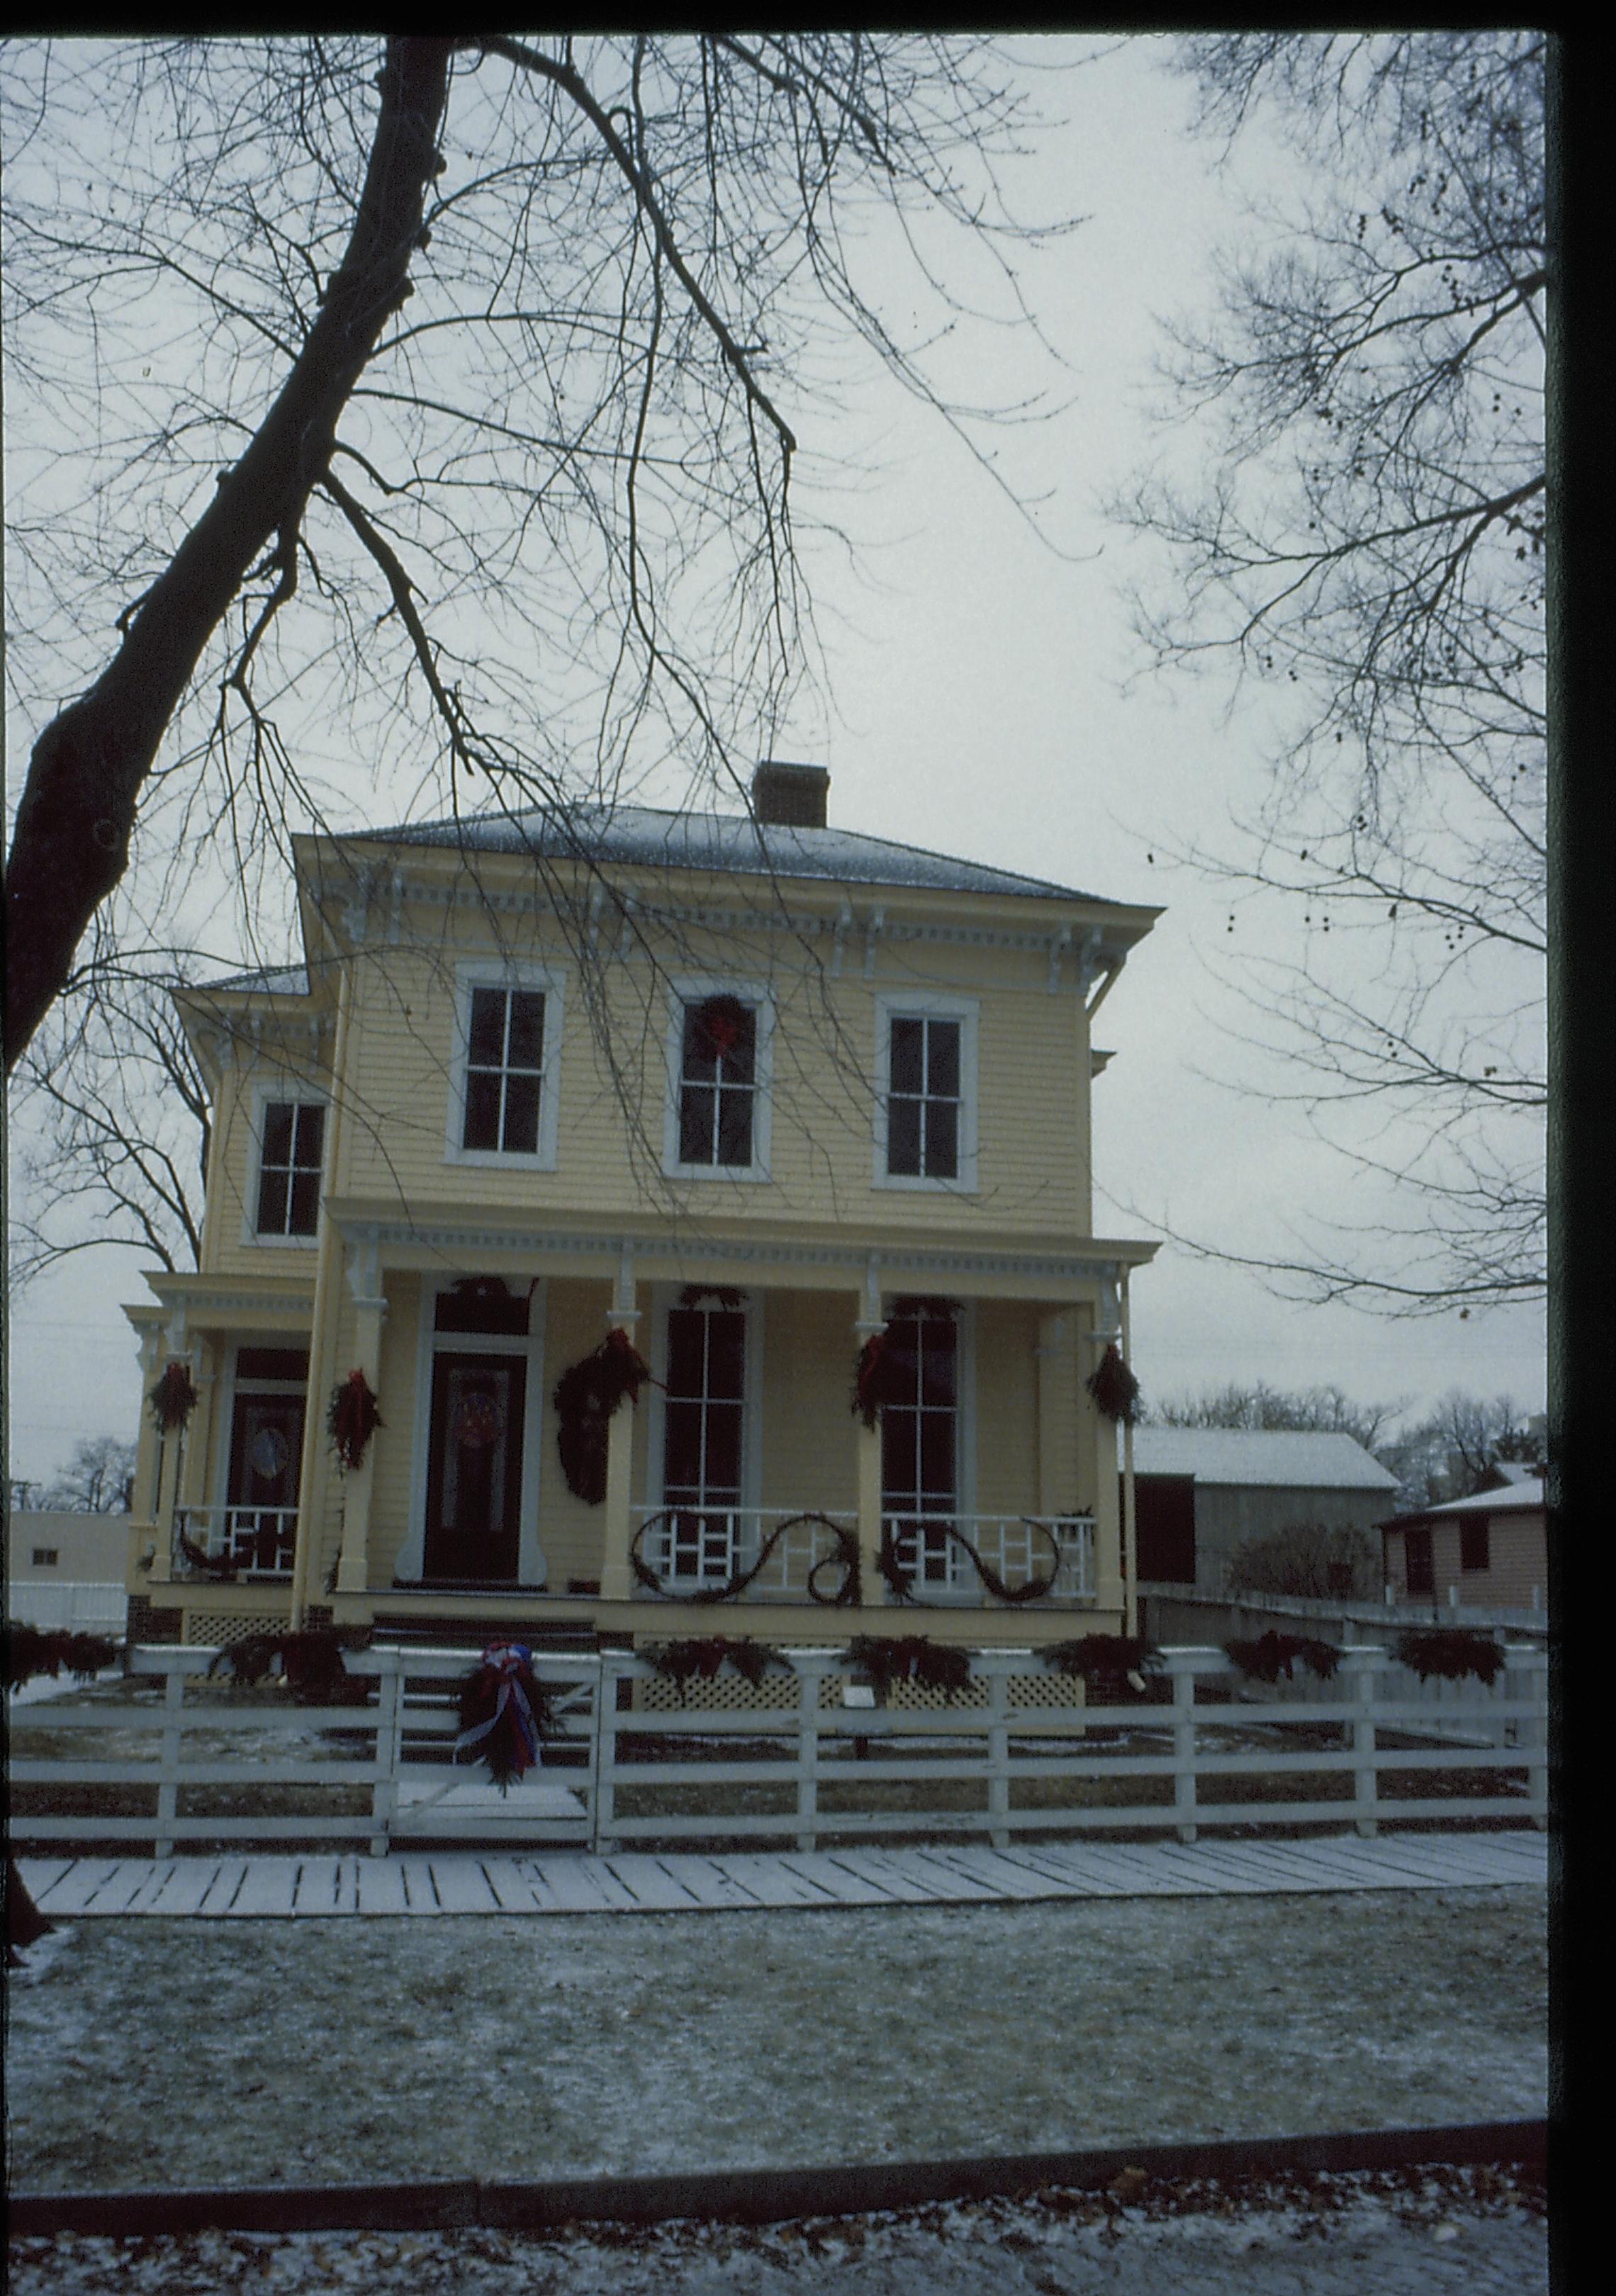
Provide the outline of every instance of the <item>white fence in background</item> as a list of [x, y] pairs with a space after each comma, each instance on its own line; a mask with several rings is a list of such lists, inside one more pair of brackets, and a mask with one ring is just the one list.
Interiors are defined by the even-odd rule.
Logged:
[[127, 1595], [121, 1581], [55, 1581], [10, 1578], [6, 1583], [6, 1619], [41, 1628], [99, 1634], [122, 1638], [127, 1620]]
[[[660, 1680], [644, 1659], [613, 1652], [537, 1659], [561, 1723], [540, 1766], [502, 1798], [475, 1759], [453, 1762], [456, 1684], [474, 1660], [467, 1652], [377, 1648], [349, 1654], [349, 1670], [375, 1681], [365, 1705], [240, 1704], [186, 1696], [214, 1653], [191, 1646], [143, 1646], [129, 1652], [130, 1671], [162, 1682], [161, 1694], [132, 1703], [53, 1704], [13, 1731], [12, 1786], [137, 1786], [152, 1798], [146, 1814], [19, 1816], [11, 1829], [18, 1842], [154, 1842], [160, 1857], [189, 1841], [364, 1841], [374, 1856], [412, 1842], [569, 1844], [601, 1851], [635, 1841], [786, 1841], [810, 1849], [823, 1839], [986, 1834], [996, 1847], [1028, 1832], [1165, 1831], [1191, 1841], [1201, 1828], [1398, 1824], [1434, 1818], [1546, 1823], [1546, 1664], [1540, 1652], [1518, 1648], [1490, 1690], [1472, 1681], [1438, 1708], [1404, 1695], [1381, 1650], [1349, 1650], [1333, 1681], [1284, 1694], [1243, 1687], [1232, 1703], [1197, 1698], [1198, 1684], [1229, 1690], [1230, 1664], [1219, 1650], [1173, 1650], [1150, 1702], [1084, 1709], [1023, 1703], [1042, 1671], [1028, 1652], [973, 1652], [973, 1703], [861, 1705], [845, 1651], [792, 1651], [791, 1704], [636, 1708], [625, 1685]], [[345, 1791], [363, 1807], [257, 1814], [181, 1808], [199, 1790], [290, 1790]], [[1234, 1781], [1302, 1777], [1322, 1784], [1304, 1800], [1236, 1800]], [[1474, 1773], [1475, 1792], [1399, 1793], [1387, 1786], [1420, 1771]], [[29, 1735], [65, 1731], [100, 1736], [89, 1757], [28, 1751]], [[1146, 1798], [1086, 1799], [1081, 1788], [1120, 1781], [1144, 1786]], [[1346, 1776], [1351, 1798], [1330, 1799], [1321, 1782]]]

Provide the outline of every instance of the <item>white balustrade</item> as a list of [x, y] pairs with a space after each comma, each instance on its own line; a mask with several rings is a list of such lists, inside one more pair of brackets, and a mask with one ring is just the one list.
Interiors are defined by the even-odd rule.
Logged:
[[233, 1577], [243, 1580], [284, 1579], [292, 1573], [298, 1510], [230, 1505], [217, 1508], [184, 1507], [176, 1510], [173, 1566], [178, 1575], [197, 1569], [180, 1543], [180, 1534], [211, 1562], [227, 1567]]

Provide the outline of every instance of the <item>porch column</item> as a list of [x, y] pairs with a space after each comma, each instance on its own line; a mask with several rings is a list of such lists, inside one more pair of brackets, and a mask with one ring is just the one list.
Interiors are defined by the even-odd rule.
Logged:
[[[603, 1601], [628, 1602], [633, 1591], [629, 1558], [631, 1537], [632, 1472], [636, 1409], [631, 1399], [625, 1396], [608, 1423], [608, 1461], [603, 1539], [601, 1588]], [[607, 1313], [608, 1328], [624, 1331], [632, 1344], [640, 1318], [636, 1305], [632, 1256], [625, 1250], [620, 1260], [614, 1300]]]
[[[378, 1435], [373, 1437], [358, 1466], [342, 1473], [341, 1541], [336, 1584], [338, 1593], [364, 1592], [368, 1581], [368, 1547], [372, 1493]], [[349, 1253], [348, 1279], [356, 1308], [356, 1363], [349, 1367], [361, 1370], [373, 1391], [380, 1394], [381, 1332], [388, 1308], [379, 1273], [377, 1246], [373, 1237]]]
[[[1132, 1637], [1138, 1634], [1137, 1559], [1134, 1470], [1134, 1442], [1132, 1421], [1125, 1418], [1122, 1431], [1121, 1539], [1125, 1605], [1124, 1635]], [[1129, 1301], [1127, 1267], [1120, 1269], [1120, 1350], [1124, 1363], [1131, 1365]]]
[[141, 1390], [135, 1474], [130, 1513], [135, 1526], [154, 1525], [160, 1513], [158, 1483], [160, 1472], [161, 1445], [147, 1398], [157, 1377], [158, 1361], [157, 1332], [149, 1325], [140, 1332], [138, 1352]]
[[[178, 1426], [160, 1433], [155, 1513], [156, 1552], [151, 1576], [154, 1583], [168, 1583], [172, 1580], [176, 1510], [179, 1503], [182, 1473], [187, 1447], [186, 1429]], [[158, 1349], [159, 1365], [183, 1360], [194, 1381], [197, 1366], [193, 1350], [187, 1349], [183, 1316], [170, 1324], [166, 1344]]]
[[183, 1440], [183, 1467], [176, 1503], [186, 1508], [205, 1506], [207, 1496], [207, 1470], [212, 1441], [214, 1397], [217, 1382], [217, 1347], [210, 1342], [200, 1342], [193, 1349], [193, 1380], [199, 1398]]
[[[887, 1588], [879, 1569], [882, 1534], [882, 1448], [879, 1414], [874, 1428], [866, 1427], [861, 1415], [855, 1414], [859, 1553], [862, 1603], [865, 1607], [880, 1606], [887, 1601]], [[869, 1339], [886, 1328], [881, 1309], [879, 1263], [872, 1254], [865, 1279], [860, 1314], [854, 1325], [856, 1349], [859, 1354]]]
[[1078, 1504], [1079, 1474], [1076, 1453], [1077, 1401], [1075, 1384], [1075, 1344], [1070, 1310], [1052, 1310], [1040, 1315], [1037, 1347], [1037, 1383], [1038, 1447], [1038, 1503], [1039, 1515], [1047, 1521], [1067, 1513]]

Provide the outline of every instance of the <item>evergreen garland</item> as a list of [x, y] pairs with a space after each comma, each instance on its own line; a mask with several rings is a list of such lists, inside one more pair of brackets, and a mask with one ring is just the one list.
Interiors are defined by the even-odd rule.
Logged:
[[355, 1369], [333, 1389], [327, 1413], [327, 1431], [341, 1472], [358, 1469], [374, 1431], [384, 1426], [380, 1412], [378, 1397], [370, 1387], [363, 1369]]
[[591, 1505], [603, 1504], [606, 1491], [610, 1421], [626, 1396], [637, 1404], [641, 1386], [652, 1382], [650, 1367], [637, 1353], [626, 1330], [614, 1325], [597, 1349], [562, 1373], [553, 1393], [558, 1421], [558, 1451], [570, 1491]]
[[1144, 1638], [1107, 1635], [1093, 1635], [1046, 1646], [1039, 1654], [1044, 1664], [1054, 1667], [1069, 1677], [1081, 1677], [1091, 1690], [1128, 1685], [1142, 1694], [1150, 1685], [1150, 1679], [1160, 1676], [1165, 1664], [1160, 1649]]
[[1130, 1424], [1137, 1419], [1140, 1393], [1140, 1385], [1113, 1344], [1108, 1344], [1099, 1365], [1085, 1383], [1100, 1411], [1112, 1421]]
[[6, 1688], [13, 1693], [36, 1676], [55, 1678], [64, 1670], [83, 1682], [119, 1661], [119, 1646], [107, 1638], [81, 1632], [39, 1628], [27, 1622], [6, 1622], [4, 1629]]
[[942, 1691], [947, 1702], [970, 1685], [972, 1676], [969, 1652], [957, 1647], [936, 1644], [925, 1636], [893, 1637], [853, 1637], [848, 1653], [852, 1662], [868, 1674], [878, 1705], [885, 1706], [892, 1685], [910, 1680], [923, 1687]]
[[[1041, 1520], [1023, 1516], [1021, 1520], [1046, 1538], [1054, 1559], [1051, 1570], [1013, 1587], [988, 1562], [968, 1536], [948, 1522], [938, 1524], [952, 1541], [967, 1554], [987, 1593], [1008, 1605], [1019, 1605], [1046, 1598], [1057, 1582], [1063, 1558], [1052, 1528]], [[897, 1552], [897, 1536], [889, 1519], [883, 1521], [876, 1565], [895, 1602], [905, 1604], [915, 1601], [915, 1571], [903, 1564]]]
[[461, 1732], [455, 1743], [453, 1759], [457, 1761], [462, 1751], [476, 1747], [502, 1795], [540, 1759], [541, 1741], [562, 1734], [551, 1694], [533, 1671], [531, 1651], [522, 1644], [491, 1644], [460, 1685], [457, 1702]]
[[1473, 1676], [1489, 1688], [1506, 1664], [1505, 1651], [1493, 1634], [1461, 1628], [1437, 1628], [1408, 1630], [1400, 1635], [1394, 1652], [1398, 1662], [1413, 1669], [1422, 1683], [1431, 1677], [1456, 1680]]
[[[736, 1599], [755, 1580], [788, 1530], [803, 1522], [819, 1525], [831, 1532], [834, 1545], [832, 1552], [820, 1557], [807, 1574], [807, 1591], [815, 1602], [824, 1607], [857, 1606], [861, 1600], [860, 1555], [857, 1536], [817, 1512], [808, 1511], [783, 1520], [771, 1532], [751, 1564], [736, 1568], [725, 1581], [679, 1594], [669, 1589], [643, 1557], [642, 1544], [647, 1535], [687, 1509], [668, 1508], [644, 1521], [635, 1532], [629, 1549], [629, 1566], [637, 1583], [660, 1599], [690, 1604], [716, 1605]], [[842, 1576], [833, 1591], [823, 1592], [818, 1583], [821, 1571], [840, 1567]]]
[[645, 1647], [639, 1652], [662, 1677], [676, 1684], [681, 1703], [685, 1702], [685, 1686], [693, 1677], [714, 1678], [726, 1660], [754, 1689], [759, 1685], [767, 1668], [774, 1666], [789, 1674], [792, 1671], [789, 1662], [770, 1645], [718, 1636], [677, 1641]]
[[1282, 1673], [1287, 1681], [1293, 1679], [1293, 1666], [1300, 1661], [1322, 1681], [1334, 1678], [1341, 1654], [1336, 1647], [1324, 1641], [1270, 1630], [1253, 1640], [1229, 1640], [1224, 1646], [1227, 1656], [1247, 1678], [1275, 1684]]
[[175, 1538], [182, 1557], [191, 1570], [221, 1583], [234, 1583], [237, 1576], [236, 1565], [227, 1556], [212, 1554], [191, 1538], [181, 1524], [176, 1523]]
[[170, 1362], [150, 1391], [147, 1398], [159, 1433], [165, 1435], [185, 1425], [199, 1399], [187, 1364], [176, 1359]]
[[276, 1666], [293, 1700], [301, 1704], [360, 1704], [367, 1702], [371, 1689], [367, 1677], [349, 1676], [343, 1662], [343, 1651], [365, 1647], [370, 1641], [369, 1630], [327, 1628], [294, 1632], [284, 1630], [251, 1635], [220, 1650], [208, 1666], [209, 1677], [223, 1675], [246, 1687], [263, 1682]]

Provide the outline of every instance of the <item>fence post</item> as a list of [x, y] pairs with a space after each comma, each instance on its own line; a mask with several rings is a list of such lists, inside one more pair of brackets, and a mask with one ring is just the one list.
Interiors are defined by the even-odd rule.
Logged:
[[797, 1730], [797, 1848], [800, 1852], [812, 1852], [816, 1847], [817, 1825], [817, 1791], [822, 1713], [821, 1685], [826, 1670], [823, 1660], [793, 1654], [798, 1685]]
[[1355, 1789], [1355, 1831], [1362, 1839], [1374, 1838], [1378, 1832], [1378, 1773], [1376, 1765], [1377, 1733], [1374, 1705], [1378, 1685], [1378, 1671], [1386, 1655], [1379, 1648], [1362, 1648], [1343, 1652], [1341, 1662], [1351, 1678], [1354, 1706], [1351, 1726]]
[[172, 1829], [176, 1818], [176, 1791], [184, 1717], [185, 1675], [176, 1661], [166, 1669], [163, 1729], [161, 1733], [157, 1808], [157, 1834], [153, 1850], [158, 1859], [172, 1857], [176, 1844]]
[[611, 1848], [615, 1829], [615, 1789], [618, 1735], [617, 1725], [619, 1683], [630, 1679], [631, 1655], [606, 1650], [601, 1655], [592, 1744], [589, 1850], [603, 1855]]
[[375, 1751], [376, 1773], [373, 1793], [373, 1829], [368, 1849], [373, 1857], [387, 1856], [390, 1844], [390, 1830], [397, 1807], [401, 1755], [403, 1710], [403, 1652], [384, 1649], [376, 1652], [377, 1692]]
[[1528, 1810], [1530, 1823], [1535, 1830], [1545, 1831], [1548, 1824], [1546, 1743], [1547, 1688], [1548, 1659], [1546, 1652], [1517, 1646], [1508, 1652], [1508, 1657], [1520, 1660], [1520, 1675], [1524, 1677], [1535, 1712], [1518, 1722], [1515, 1748], [1527, 1757]]
[[1198, 1837], [1194, 1816], [1197, 1801], [1195, 1694], [1195, 1676], [1193, 1659], [1177, 1660], [1169, 1659], [1173, 1684], [1174, 1728], [1174, 1798], [1179, 1842], [1193, 1843]]
[[1008, 1849], [1011, 1841], [1007, 1711], [1009, 1653], [997, 1653], [988, 1665], [988, 1707], [987, 1741], [988, 1764], [988, 1807], [990, 1844], [996, 1850]]

